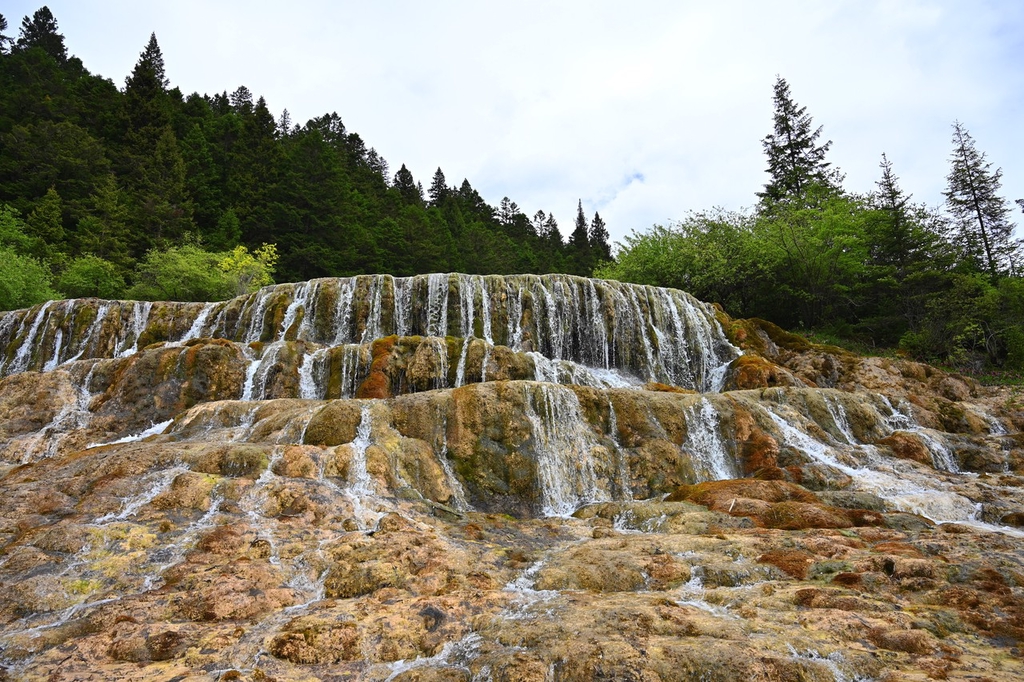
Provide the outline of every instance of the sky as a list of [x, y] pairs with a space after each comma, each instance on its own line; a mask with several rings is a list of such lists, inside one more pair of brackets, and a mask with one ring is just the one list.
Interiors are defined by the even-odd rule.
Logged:
[[[710, 208], [740, 209], [752, 206], [767, 177], [761, 140], [772, 131], [772, 85], [780, 75], [832, 145], [827, 160], [844, 172], [847, 191], [868, 193], [880, 176], [880, 154], [886, 153], [904, 190], [931, 207], [943, 203], [954, 119], [962, 122], [994, 168], [1002, 168], [1003, 195], [1009, 202], [1024, 195], [1024, 3], [1019, 0], [879, 0], [555, 1], [274, 1], [48, 0], [68, 48], [90, 70], [122, 86], [153, 31], [157, 35], [171, 85], [189, 93], [231, 92], [242, 85], [266, 100], [275, 117], [287, 108], [294, 124], [333, 111], [390, 163], [392, 174], [404, 163], [425, 188], [439, 166], [452, 186], [466, 178], [493, 207], [506, 195], [531, 217], [538, 208], [555, 215], [567, 235], [580, 200], [588, 218], [599, 211], [614, 240]], [[7, 0], [3, 9], [11, 35], [42, 3]], [[1024, 216], [1014, 204], [1016, 223], [1024, 226]]]

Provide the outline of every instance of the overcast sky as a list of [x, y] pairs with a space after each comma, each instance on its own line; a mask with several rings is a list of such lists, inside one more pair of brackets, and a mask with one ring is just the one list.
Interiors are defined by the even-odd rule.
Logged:
[[[567, 234], [580, 198], [588, 217], [599, 210], [614, 239], [714, 206], [736, 209], [752, 205], [766, 178], [761, 139], [771, 131], [772, 87], [777, 74], [789, 81], [792, 95], [834, 143], [828, 159], [845, 173], [848, 191], [873, 190], [881, 154], [886, 152], [905, 190], [930, 206], [942, 203], [954, 119], [962, 121], [992, 165], [1003, 169], [1003, 194], [1009, 201], [1024, 196], [1024, 3], [1019, 0], [807, 0], [576, 2], [315, 1], [268, 2], [48, 0], [69, 49], [91, 70], [122, 86], [152, 32], [156, 32], [171, 83], [186, 93], [230, 92], [242, 85], [265, 98], [276, 117], [286, 107], [297, 124], [332, 110], [397, 170], [403, 162], [426, 187], [438, 166], [452, 185], [466, 177], [492, 206], [508, 195], [529, 216], [539, 209], [554, 213]], [[8, 0], [2, 9], [15, 36], [23, 16], [34, 12], [42, 3]], [[1014, 205], [1018, 225], [1024, 217]]]

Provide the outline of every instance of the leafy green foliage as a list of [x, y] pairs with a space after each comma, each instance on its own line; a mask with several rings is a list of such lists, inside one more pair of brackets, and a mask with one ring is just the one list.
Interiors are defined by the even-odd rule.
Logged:
[[0, 246], [0, 310], [9, 310], [27, 307], [62, 296], [51, 287], [51, 276], [48, 268], [36, 259], [29, 256], [20, 255], [7, 246]]
[[234, 295], [235, 291], [230, 277], [220, 266], [223, 255], [203, 250], [192, 243], [160, 250], [152, 249], [138, 265], [138, 277], [135, 284], [126, 292], [129, 298], [140, 300], [203, 301], [221, 300]]
[[70, 262], [58, 279], [57, 286], [66, 296], [74, 298], [93, 297], [108, 299], [117, 299], [124, 295], [126, 288], [125, 281], [114, 263], [93, 255], [87, 255], [76, 258]]
[[68, 57], [55, 17], [44, 7], [24, 21], [17, 46], [0, 38], [0, 202], [18, 210], [30, 224], [16, 253], [34, 258], [77, 292], [80, 263], [74, 257], [87, 254], [112, 264], [135, 295], [209, 298], [237, 288], [200, 279], [194, 287], [155, 274], [202, 261], [195, 249], [217, 254], [274, 243], [279, 253], [275, 276], [289, 281], [381, 271], [399, 275], [451, 270], [478, 273], [571, 271], [589, 275], [595, 261], [608, 258], [607, 229], [598, 216], [572, 248], [564, 243], [553, 215], [534, 222], [509, 199], [499, 212], [487, 204], [467, 179], [450, 186], [438, 167], [426, 194], [405, 165], [392, 177], [386, 161], [332, 113], [295, 125], [286, 111], [276, 122], [265, 101], [243, 86], [230, 93], [184, 95], [168, 83], [164, 58], [155, 34], [149, 37], [121, 91], [109, 80], [89, 73], [75, 57]]
[[278, 258], [276, 246], [271, 244], [264, 244], [252, 253], [244, 246], [239, 245], [222, 257], [218, 263], [218, 267], [227, 277], [233, 285], [235, 295], [240, 295], [254, 291], [264, 286], [275, 283], [272, 277]]
[[0, 204], [0, 310], [8, 310], [31, 306], [61, 296], [52, 287], [52, 277], [48, 266], [28, 254], [37, 242], [26, 234], [26, 226], [17, 211], [9, 206]]

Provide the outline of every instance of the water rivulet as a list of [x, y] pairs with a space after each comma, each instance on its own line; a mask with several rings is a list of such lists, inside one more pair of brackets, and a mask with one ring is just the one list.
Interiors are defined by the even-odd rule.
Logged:
[[766, 322], [737, 320], [679, 291], [563, 276], [366, 276], [280, 285], [219, 304], [57, 301], [0, 317], [0, 582], [0, 678], [263, 679], [477, 680], [702, 679], [878, 679], [886, 675], [1015, 679], [1024, 671], [1014, 648], [1024, 633], [1024, 578], [1019, 526], [1024, 525], [1024, 409], [1019, 395], [905, 360], [860, 357], [787, 334]]

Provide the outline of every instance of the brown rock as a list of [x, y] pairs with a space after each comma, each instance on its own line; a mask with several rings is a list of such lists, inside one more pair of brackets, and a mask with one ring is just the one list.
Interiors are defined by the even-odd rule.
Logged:
[[913, 460], [925, 464], [931, 465], [932, 461], [930, 452], [917, 436], [909, 432], [896, 431], [889, 436], [878, 441], [879, 445], [887, 445], [892, 451], [893, 455], [899, 458]]

